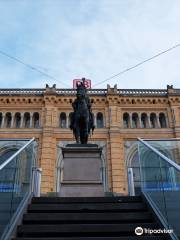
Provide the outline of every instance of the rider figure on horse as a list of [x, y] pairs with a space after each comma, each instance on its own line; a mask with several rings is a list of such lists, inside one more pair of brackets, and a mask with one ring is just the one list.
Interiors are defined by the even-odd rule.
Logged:
[[91, 106], [91, 102], [88, 95], [87, 96], [87, 91], [84, 83], [85, 79], [82, 79], [82, 83], [81, 81], [80, 84], [77, 85], [77, 91], [76, 98], [72, 104], [72, 105], [74, 112], [71, 117], [71, 121], [70, 128], [72, 129], [75, 136], [76, 140], [77, 143], [86, 144], [88, 140], [88, 136], [90, 133], [91, 128], [93, 133], [94, 127], [94, 116], [92, 112]]

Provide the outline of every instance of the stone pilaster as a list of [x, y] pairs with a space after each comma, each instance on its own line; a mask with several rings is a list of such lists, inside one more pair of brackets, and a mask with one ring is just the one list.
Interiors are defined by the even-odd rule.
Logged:
[[66, 115], [66, 128], [69, 128], [69, 111]]
[[111, 191], [115, 193], [116, 194], [125, 194], [127, 189], [127, 181], [125, 177], [125, 173], [126, 171], [124, 155], [123, 151], [123, 146], [124, 144], [120, 134], [120, 121], [119, 117], [121, 116], [121, 110], [117, 105], [116, 100], [113, 100], [118, 97], [116, 96], [115, 98], [115, 93], [112, 93], [114, 94], [111, 100], [111, 96], [109, 98], [109, 145], [108, 143], [109, 148], [111, 167], [111, 175], [110, 173], [111, 178], [111, 182], [110, 187], [111, 185]]
[[21, 114], [21, 117], [20, 128], [23, 128], [24, 118], [24, 112], [19, 113]]
[[161, 128], [160, 122], [159, 119], [159, 115], [160, 114], [156, 113], [157, 124], [157, 128]]
[[138, 121], [139, 128], [142, 128], [141, 113], [138, 113], [138, 119], [139, 123]]
[[94, 113], [94, 124], [97, 129], [97, 113]]
[[57, 114], [57, 110], [54, 106], [54, 102], [53, 101], [49, 101], [50, 97], [45, 102], [45, 106], [43, 110], [44, 114], [43, 113], [44, 118], [43, 120], [44, 124], [42, 136], [42, 147], [41, 160], [42, 176], [42, 180], [41, 191], [45, 193], [46, 192], [56, 191], [55, 190], [55, 177], [56, 153], [57, 149], [56, 148], [56, 139], [54, 135], [54, 127], [56, 127]]
[[5, 120], [5, 113], [3, 111], [2, 115], [2, 119], [1, 128], [2, 128], [6, 127], [4, 126]]
[[124, 145], [123, 140], [117, 132], [117, 131], [112, 130], [110, 134], [110, 148], [111, 160], [112, 178], [112, 192], [113, 192], [117, 194], [125, 194], [127, 191], [126, 169], [125, 163], [124, 152]]
[[54, 189], [55, 183], [55, 164], [56, 158], [55, 160], [56, 154], [56, 141], [54, 137], [53, 136], [53, 129], [51, 128], [45, 128], [43, 129], [42, 146], [41, 163], [42, 173], [42, 180], [41, 191], [44, 192], [50, 192], [56, 190]]
[[30, 116], [30, 123], [29, 127], [32, 128], [33, 126], [33, 113], [31, 111]]
[[148, 123], [148, 127], [151, 128], [152, 128], [152, 125], [150, 119], [150, 113], [147, 114]]
[[130, 120], [130, 128], [133, 128], [132, 117], [132, 113], [129, 114]]
[[15, 116], [14, 112], [12, 113], [11, 114], [11, 123], [10, 128], [13, 128], [14, 126], [14, 114]]

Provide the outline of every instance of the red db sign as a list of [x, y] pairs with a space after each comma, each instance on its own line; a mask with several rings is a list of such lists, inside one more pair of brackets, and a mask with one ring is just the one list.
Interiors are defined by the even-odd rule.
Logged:
[[[92, 88], [91, 87], [91, 80], [89, 79], [85, 79], [84, 82], [84, 86], [88, 89]], [[73, 88], [76, 89], [76, 86], [82, 82], [82, 79], [74, 79], [73, 82]]]

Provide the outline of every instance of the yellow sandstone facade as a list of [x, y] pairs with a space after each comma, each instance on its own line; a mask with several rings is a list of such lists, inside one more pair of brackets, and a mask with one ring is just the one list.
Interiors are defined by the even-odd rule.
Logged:
[[[97, 142], [104, 146], [106, 162], [106, 170], [108, 182], [108, 191], [123, 194], [128, 194], [127, 173], [127, 162], [135, 152], [133, 149], [133, 143], [139, 137], [146, 139], [153, 138], [153, 139], [174, 138], [180, 137], [180, 89], [174, 89], [173, 86], [167, 86], [167, 89], [156, 90], [150, 89], [118, 89], [115, 85], [112, 89], [108, 84], [107, 89], [90, 89], [89, 92], [90, 97], [93, 102], [92, 108], [95, 118], [96, 128], [93, 135], [89, 139], [90, 142]], [[75, 90], [71, 89], [58, 89], [54, 84], [52, 88], [47, 85], [45, 89], [0, 89], [0, 138], [30, 138], [35, 137], [38, 141], [38, 163], [42, 170], [42, 192], [54, 192], [58, 191], [57, 186], [59, 144], [70, 142], [75, 141], [69, 126], [69, 115], [72, 111], [71, 104], [75, 97]]]

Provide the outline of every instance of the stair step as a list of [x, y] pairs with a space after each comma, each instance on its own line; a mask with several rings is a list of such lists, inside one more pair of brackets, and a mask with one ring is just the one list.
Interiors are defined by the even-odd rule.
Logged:
[[128, 196], [123, 196], [121, 197], [41, 197], [39, 198], [35, 197], [32, 199], [32, 203], [47, 203], [45, 204], [52, 203], [63, 203], [67, 204], [72, 203], [109, 203], [126, 202], [138, 202], [142, 201], [142, 197], [140, 196], [136, 196], [132, 197]]
[[[43, 237], [43, 240], [165, 240], [166, 239], [165, 236], [131, 236], [115, 237], [109, 237], [103, 236], [105, 237], [87, 237], [84, 239], [84, 237], [64, 237], [52, 238], [54, 237], [47, 238]], [[13, 239], [14, 240], [42, 240], [42, 238], [36, 238], [38, 237], [30, 238], [23, 237], [21, 238], [18, 237]]]
[[22, 225], [18, 226], [17, 233], [17, 237], [12, 240], [139, 240], [168, 240], [170, 236], [160, 234], [136, 236], [135, 232], [135, 228], [140, 226], [143, 228], [156, 229], [160, 228], [158, 223], [156, 223], [152, 213], [148, 211], [148, 206], [139, 195], [138, 197], [71, 197], [67, 198], [57, 197], [47, 197], [33, 198], [31, 203], [28, 207], [28, 211], [23, 217], [23, 221]]
[[109, 212], [118, 211], [126, 212], [129, 211], [145, 211], [146, 209], [146, 205], [143, 203], [136, 203], [132, 202], [132, 203], [93, 203], [86, 204], [88, 203], [76, 204], [30, 204], [28, 207], [28, 212], [74, 212], [82, 211], [87, 212], [91, 211], [102, 212], [106, 212], [111, 211]]
[[39, 224], [43, 223], [44, 224], [48, 224], [72, 222], [76, 223], [83, 222], [96, 222], [94, 223], [103, 222], [111, 222], [109, 223], [116, 222], [145, 222], [152, 222], [152, 215], [150, 212], [134, 213], [119, 213], [115, 212], [101, 213], [86, 213], [80, 212], [82, 213], [50, 213], [52, 214], [46, 213], [29, 213], [24, 215], [23, 222], [25, 224], [30, 224], [28, 223], [35, 224]]
[[[120, 234], [121, 236], [126, 235], [134, 235], [135, 237], [135, 232], [134, 232], [136, 227], [140, 227], [139, 226], [138, 222], [133, 224], [77, 224], [79, 225], [74, 224], [52, 225], [24, 225], [18, 226], [18, 230], [17, 232], [18, 236], [27, 237], [40, 237], [38, 236], [45, 237], [72, 236], [85, 236], [83, 237], [92, 236], [98, 236], [100, 235], [101, 237], [106, 236], [116, 236]], [[141, 227], [144, 228], [149, 228], [154, 229], [158, 227], [157, 224], [153, 223], [141, 223]]]

